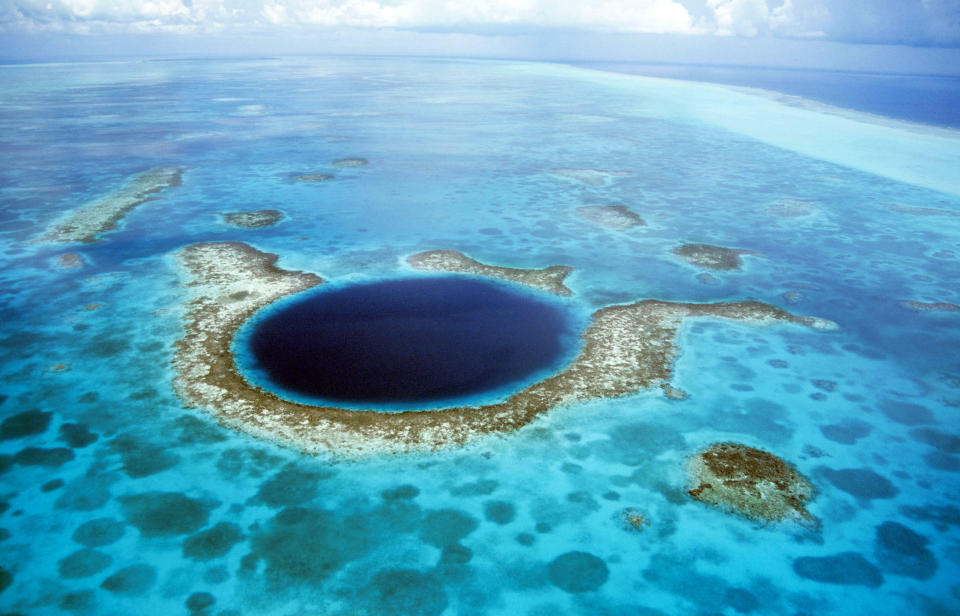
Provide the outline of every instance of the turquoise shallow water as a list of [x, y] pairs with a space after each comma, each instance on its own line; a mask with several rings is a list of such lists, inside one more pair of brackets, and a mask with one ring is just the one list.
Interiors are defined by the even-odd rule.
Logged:
[[[248, 61], [145, 62], [1, 67], [0, 270], [0, 609], [29, 614], [803, 614], [943, 614], [960, 612], [960, 430], [960, 311], [910, 311], [902, 301], [959, 304], [960, 135], [802, 105], [713, 86], [534, 64], [432, 60], [295, 58]], [[674, 381], [690, 398], [672, 402], [656, 391], [558, 408], [517, 432], [443, 453], [348, 462], [311, 457], [220, 427], [200, 409], [185, 409], [171, 389], [173, 343], [182, 336], [185, 290], [170, 254], [188, 243], [239, 240], [280, 256], [280, 267], [310, 271], [338, 284], [414, 274], [403, 259], [422, 250], [455, 249], [486, 263], [516, 267], [571, 266], [569, 308], [582, 317], [603, 306], [649, 298], [685, 301], [756, 300], [838, 322], [839, 332], [702, 320], [683, 325]], [[725, 514], [688, 499], [684, 465], [691, 453], [722, 439], [761, 447], [795, 464], [820, 490], [809, 510], [823, 521], [819, 531], [762, 525]], [[183, 184], [134, 210], [98, 243], [56, 246], [32, 243], [60, 214], [117, 190], [129, 176], [160, 165], [184, 165]], [[748, 249], [741, 272], [708, 272], [677, 260], [669, 251], [685, 241]], [[625, 204], [648, 223], [628, 230], [608, 229], [577, 216], [578, 206]], [[240, 230], [222, 224], [219, 212], [280, 209], [287, 218], [272, 228]], [[594, 182], [578, 181], [557, 169], [623, 171]], [[631, 507], [650, 521], [639, 533], [626, 529], [620, 516]], [[335, 179], [319, 183], [291, 182], [294, 173], [328, 173]], [[343, 169], [330, 163], [346, 157], [366, 157], [367, 166]], [[82, 256], [81, 268], [56, 267], [66, 251]]]

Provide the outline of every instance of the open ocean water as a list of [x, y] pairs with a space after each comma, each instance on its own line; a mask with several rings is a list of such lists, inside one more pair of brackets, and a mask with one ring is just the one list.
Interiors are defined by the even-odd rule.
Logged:
[[[0, 66], [0, 563], [0, 612], [27, 614], [192, 614], [293, 616], [303, 614], [641, 614], [957, 614], [960, 606], [960, 132], [927, 116], [895, 120], [756, 91], [547, 64], [450, 60], [335, 58], [269, 58]], [[189, 243], [230, 240], [279, 255], [279, 267], [311, 271], [336, 284], [414, 276], [404, 257], [424, 250], [454, 249], [485, 263], [528, 268], [571, 265], [569, 309], [575, 315], [646, 298], [703, 302], [754, 299], [837, 322], [838, 332], [705, 319], [682, 325], [673, 383], [690, 397], [669, 401], [659, 390], [556, 408], [522, 429], [445, 452], [350, 461], [310, 456], [221, 427], [202, 409], [187, 409], [173, 393], [171, 361], [189, 294], [170, 254]], [[775, 453], [809, 477], [819, 492], [808, 508], [823, 523], [816, 529], [747, 520], [691, 500], [685, 468], [689, 456], [717, 441], [735, 441]], [[172, 165], [185, 167], [182, 184], [137, 207], [96, 243], [54, 244], [34, 241], [65, 212], [104, 197], [144, 170]], [[711, 272], [680, 261], [670, 251], [685, 241], [749, 250], [741, 271]], [[647, 224], [619, 231], [579, 217], [578, 206], [625, 204]], [[224, 224], [221, 212], [278, 209], [285, 219], [270, 228], [238, 229]], [[585, 183], [556, 169], [616, 171]], [[648, 523], [637, 531], [622, 521], [625, 509], [641, 511]], [[329, 174], [328, 182], [293, 182], [297, 173]], [[335, 167], [333, 160], [365, 157], [365, 167]]]

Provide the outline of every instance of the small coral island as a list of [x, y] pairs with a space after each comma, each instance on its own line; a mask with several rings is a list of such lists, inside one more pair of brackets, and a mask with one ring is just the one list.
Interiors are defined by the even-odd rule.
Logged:
[[605, 206], [583, 206], [577, 208], [577, 214], [582, 218], [588, 221], [617, 230], [626, 230], [638, 226], [645, 226], [646, 222], [641, 217], [624, 205], [607, 205]]
[[707, 244], [684, 244], [673, 249], [672, 253], [689, 264], [715, 270], [739, 270], [742, 265], [741, 254], [756, 254], [748, 251]]
[[819, 521], [807, 511], [805, 504], [812, 499], [816, 491], [812, 484], [790, 464], [768, 452], [740, 444], [727, 442], [714, 444], [690, 459], [688, 472], [691, 488], [688, 493], [695, 500], [724, 509], [748, 518], [770, 522], [793, 520], [809, 526], [816, 526]]
[[221, 218], [226, 225], [238, 228], [247, 228], [252, 229], [269, 227], [275, 225], [284, 218], [284, 214], [278, 210], [266, 209], [268, 210], [259, 210], [221, 213]]
[[[685, 318], [710, 317], [741, 320], [756, 324], [783, 322], [830, 330], [835, 324], [817, 318], [797, 316], [758, 301], [708, 304], [678, 303], [650, 300], [598, 309], [583, 334], [579, 355], [559, 373], [531, 385], [503, 401], [483, 406], [461, 406], [429, 411], [383, 412], [308, 405], [288, 401], [249, 383], [238, 371], [231, 348], [235, 332], [258, 310], [284, 296], [314, 287], [324, 282], [313, 274], [277, 268], [277, 257], [237, 242], [193, 244], [174, 255], [192, 296], [185, 313], [186, 334], [176, 345], [174, 362], [177, 372], [173, 386], [185, 403], [208, 410], [226, 425], [306, 451], [349, 456], [431, 450], [461, 444], [483, 435], [513, 431], [556, 406], [589, 399], [615, 397], [654, 387], [668, 388], [677, 351], [675, 340], [678, 327]], [[505, 279], [562, 295], [570, 292], [561, 282], [571, 269], [556, 266], [540, 270], [524, 270], [483, 264], [455, 251], [435, 251], [413, 255], [408, 261], [416, 269], [462, 272]]]

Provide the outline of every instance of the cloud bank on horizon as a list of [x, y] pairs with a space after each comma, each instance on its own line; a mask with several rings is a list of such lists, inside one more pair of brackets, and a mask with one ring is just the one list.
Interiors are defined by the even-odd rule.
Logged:
[[591, 0], [481, 0], [454, 2], [447, 0], [0, 0], [0, 32], [24, 34], [45, 32], [67, 34], [272, 32], [313, 27], [379, 29], [487, 34], [506, 34], [554, 30], [618, 33], [677, 34], [808, 39], [845, 42], [960, 47], [960, 2], [953, 0]]

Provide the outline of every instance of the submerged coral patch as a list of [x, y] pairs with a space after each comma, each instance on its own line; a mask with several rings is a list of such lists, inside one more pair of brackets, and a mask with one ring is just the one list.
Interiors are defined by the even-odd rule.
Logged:
[[61, 578], [72, 579], [89, 577], [103, 571], [113, 562], [113, 558], [107, 554], [95, 549], [84, 548], [69, 555], [58, 562], [58, 572]]
[[223, 556], [237, 543], [243, 540], [244, 536], [242, 531], [238, 525], [231, 522], [220, 522], [212, 527], [190, 536], [183, 542], [183, 555], [187, 558], [200, 561], [211, 560]]
[[577, 594], [596, 590], [606, 583], [609, 577], [609, 569], [603, 560], [592, 554], [580, 551], [570, 551], [559, 556], [548, 564], [548, 575], [552, 584], [569, 593]]
[[153, 566], [142, 564], [136, 564], [121, 569], [105, 579], [100, 586], [104, 590], [116, 594], [135, 596], [143, 594], [153, 585], [157, 577], [157, 571]]
[[626, 230], [638, 226], [646, 226], [645, 222], [641, 217], [624, 205], [612, 205], [598, 206], [583, 206], [577, 208], [577, 213], [581, 218], [599, 225], [618, 230]]
[[43, 434], [48, 428], [52, 418], [52, 413], [35, 410], [29, 410], [5, 418], [0, 424], [0, 441], [23, 438], [29, 436]]
[[939, 565], [934, 555], [927, 547], [930, 540], [898, 522], [888, 521], [877, 527], [875, 544], [876, 548], [875, 555], [882, 569], [888, 573], [919, 579], [928, 579], [933, 576]]
[[[836, 329], [836, 323], [811, 317], [800, 317], [758, 301], [708, 304], [678, 303], [649, 300], [603, 308], [594, 313], [589, 327], [581, 334], [581, 352], [563, 370], [497, 403], [473, 407], [452, 407], [426, 412], [375, 412], [294, 403], [252, 385], [238, 372], [231, 346], [236, 331], [259, 309], [284, 296], [317, 286], [323, 281], [315, 275], [276, 268], [277, 257], [238, 243], [209, 243], [190, 245], [176, 254], [193, 296], [186, 310], [186, 336], [176, 343], [176, 391], [187, 404], [203, 407], [224, 424], [310, 452], [326, 451], [344, 455], [430, 450], [464, 443], [483, 435], [513, 431], [556, 406], [584, 400], [615, 397], [668, 384], [678, 350], [675, 345], [677, 329], [685, 318], [708, 317], [734, 319], [756, 324], [787, 322], [822, 330]], [[488, 266], [452, 251], [417, 254], [410, 263], [447, 268], [477, 268], [480, 275], [509, 276], [540, 289], [545, 282], [557, 293], [563, 293], [562, 279], [570, 270], [521, 270]]]
[[771, 521], [793, 520], [804, 523], [816, 523], [816, 519], [806, 510], [806, 503], [812, 499], [816, 491], [812, 484], [790, 464], [766, 451], [735, 443], [716, 443], [691, 458], [688, 465], [688, 472], [691, 488], [688, 493], [696, 500], [725, 509], [749, 518]]
[[151, 492], [124, 496], [119, 499], [128, 522], [139, 529], [143, 537], [170, 537], [187, 534], [198, 530], [206, 523], [211, 505], [198, 499], [191, 498], [177, 492]]
[[295, 182], [312, 183], [326, 182], [334, 179], [334, 175], [322, 173], [298, 173], [290, 176], [290, 179]]
[[883, 575], [879, 569], [860, 554], [855, 552], [846, 552], [824, 557], [803, 557], [795, 559], [793, 563], [793, 570], [801, 577], [815, 581], [838, 585], [860, 585], [872, 588], [877, 588], [883, 584]]
[[837, 470], [824, 467], [819, 472], [832, 484], [839, 489], [859, 499], [868, 500], [893, 498], [898, 492], [897, 488], [886, 478], [867, 468], [847, 469], [841, 469]]
[[369, 164], [368, 160], [364, 158], [342, 158], [344, 159], [339, 159], [332, 162], [332, 165], [339, 167], [358, 167], [365, 166]]
[[80, 525], [74, 532], [72, 536], [73, 540], [89, 548], [106, 546], [115, 543], [123, 536], [125, 529], [122, 523], [112, 518], [103, 517], [90, 520]]
[[550, 173], [555, 176], [563, 179], [575, 181], [588, 186], [599, 187], [608, 186], [616, 180], [633, 175], [631, 172], [625, 171], [592, 169], [562, 168], [550, 169]]

